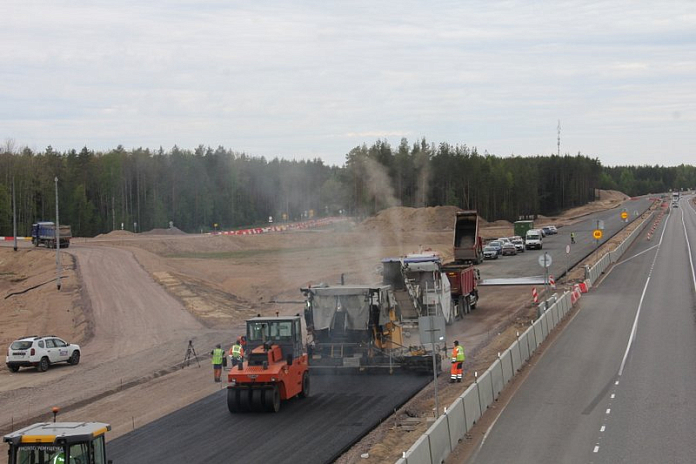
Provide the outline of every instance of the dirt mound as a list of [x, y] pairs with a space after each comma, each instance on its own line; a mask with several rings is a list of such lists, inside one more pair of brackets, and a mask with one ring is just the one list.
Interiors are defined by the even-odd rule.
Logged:
[[455, 213], [462, 210], [454, 206], [439, 206], [435, 207], [418, 208], [404, 207], [393, 207], [381, 211], [375, 216], [368, 218], [357, 227], [364, 231], [400, 231], [404, 232], [419, 231], [432, 231], [453, 230]]
[[611, 190], [603, 190], [599, 189], [599, 201], [624, 201], [630, 199], [629, 196], [619, 191]]
[[149, 231], [141, 233], [144, 235], [187, 235], [186, 233], [179, 229], [175, 227], [170, 227], [172, 228], [162, 229], [153, 229]]
[[124, 230], [115, 230], [108, 233], [98, 235], [94, 238], [105, 238], [118, 237], [128, 236], [132, 236], [136, 235], [132, 232]]

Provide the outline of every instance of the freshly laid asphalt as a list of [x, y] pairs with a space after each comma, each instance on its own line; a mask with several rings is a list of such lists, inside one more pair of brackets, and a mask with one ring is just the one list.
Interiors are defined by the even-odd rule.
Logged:
[[187, 463], [255, 463], [259, 462], [286, 463], [330, 463], [432, 380], [432, 376], [402, 375], [342, 375], [338, 376], [314, 375], [311, 380], [311, 396], [305, 399], [295, 398], [282, 403], [280, 413], [260, 413], [232, 414], [227, 410], [225, 389], [114, 440], [108, 444], [108, 453], [114, 464]]

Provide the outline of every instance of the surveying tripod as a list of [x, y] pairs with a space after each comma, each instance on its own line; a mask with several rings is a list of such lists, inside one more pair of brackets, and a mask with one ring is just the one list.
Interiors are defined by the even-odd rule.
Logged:
[[185, 356], [184, 362], [182, 366], [182, 368], [188, 366], [190, 363], [192, 357], [194, 357], [197, 363], [198, 363], [198, 367], [200, 367], [200, 363], [197, 356], [195, 349], [193, 345], [192, 340], [189, 340], [187, 350]]

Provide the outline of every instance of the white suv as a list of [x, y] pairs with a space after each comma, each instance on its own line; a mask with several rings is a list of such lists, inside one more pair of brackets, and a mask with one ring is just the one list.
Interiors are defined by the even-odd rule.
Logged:
[[63, 340], [53, 335], [46, 336], [31, 336], [20, 339], [13, 342], [8, 349], [6, 359], [6, 366], [13, 372], [17, 372], [20, 367], [35, 367], [42, 372], [46, 371], [50, 365], [59, 362], [66, 362], [74, 365], [79, 363], [80, 357], [80, 347], [75, 344], [69, 344]]

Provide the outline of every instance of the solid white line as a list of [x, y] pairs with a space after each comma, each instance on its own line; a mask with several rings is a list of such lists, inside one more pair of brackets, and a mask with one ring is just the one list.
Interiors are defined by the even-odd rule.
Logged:
[[692, 255], [692, 253], [685, 224], [684, 217], [684, 213], [682, 208], [682, 222], [685, 235], [685, 237], [688, 249], [688, 254], [690, 262], [692, 272], [692, 276], [694, 288], [695, 293], [696, 291], [696, 274], [694, 271], [694, 265]]
[[650, 251], [658, 246], [659, 245], [655, 245], [631, 257], [616, 263], [614, 267], [618, 266], [630, 260]]
[[667, 226], [667, 221], [665, 221], [658, 245], [657, 243], [658, 248], [653, 260], [639, 303], [638, 309], [634, 321], [631, 332], [618, 374], [620, 377], [622, 374], [636, 333], [637, 325], [642, 307], [642, 306], [650, 280], [653, 269], [660, 250], [661, 245]]

